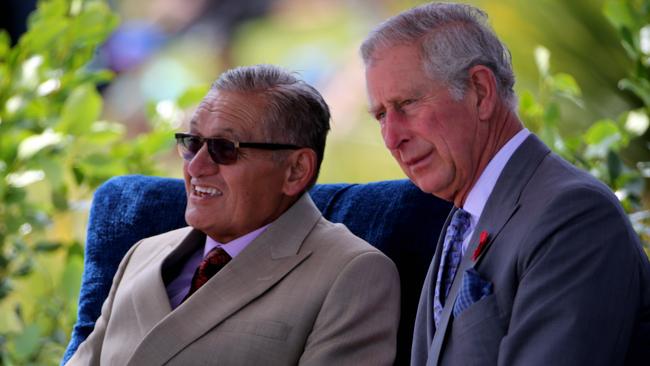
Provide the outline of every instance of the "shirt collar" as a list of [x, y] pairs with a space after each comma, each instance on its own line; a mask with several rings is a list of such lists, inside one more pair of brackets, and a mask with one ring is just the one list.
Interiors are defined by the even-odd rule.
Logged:
[[216, 247], [220, 247], [224, 249], [228, 254], [232, 258], [234, 258], [244, 249], [256, 238], [266, 230], [270, 224], [264, 226], [240, 237], [229, 242], [225, 244], [219, 242], [208, 236], [206, 236], [206, 242], [204, 248], [203, 257], [205, 257], [210, 251]]
[[487, 201], [495, 185], [497, 180], [505, 166], [516, 150], [530, 134], [529, 130], [524, 128], [511, 138], [497, 153], [491, 160], [481, 174], [475, 185], [471, 189], [463, 206], [464, 210], [471, 214], [472, 227], [477, 222], [481, 215]]

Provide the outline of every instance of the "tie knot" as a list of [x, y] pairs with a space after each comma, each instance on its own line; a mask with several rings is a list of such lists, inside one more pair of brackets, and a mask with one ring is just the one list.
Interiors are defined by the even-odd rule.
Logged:
[[207, 277], [208, 280], [211, 277], [230, 261], [231, 259], [230, 255], [221, 247], [216, 247], [211, 250], [207, 254], [200, 264], [198, 270], [201, 275]]
[[447, 231], [447, 235], [458, 236], [462, 237], [469, 227], [470, 225], [470, 219], [471, 215], [466, 211], [460, 208], [455, 211], [450, 223]]
[[205, 261], [211, 264], [220, 264], [227, 263], [231, 258], [229, 254], [221, 247], [218, 246], [210, 250], [206, 256], [205, 255], [204, 261]]

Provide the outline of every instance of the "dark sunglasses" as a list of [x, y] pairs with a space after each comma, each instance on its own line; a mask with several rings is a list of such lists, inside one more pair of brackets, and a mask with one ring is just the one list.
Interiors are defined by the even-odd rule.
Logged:
[[202, 147], [205, 142], [208, 148], [208, 152], [211, 158], [216, 164], [229, 165], [236, 162], [239, 154], [238, 148], [251, 148], [269, 150], [279, 150], [288, 149], [293, 150], [300, 149], [300, 146], [290, 144], [270, 143], [239, 142], [230, 140], [223, 138], [206, 138], [184, 133], [176, 133], [175, 136], [179, 153], [183, 159], [188, 161], [193, 159]]

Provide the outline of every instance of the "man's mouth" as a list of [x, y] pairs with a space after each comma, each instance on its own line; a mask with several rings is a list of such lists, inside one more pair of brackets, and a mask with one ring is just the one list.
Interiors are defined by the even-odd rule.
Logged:
[[428, 152], [428, 153], [411, 158], [408, 159], [403, 161], [403, 164], [409, 167], [411, 167], [415, 166], [429, 158], [432, 152]]
[[192, 185], [192, 193], [197, 196], [200, 197], [207, 197], [220, 196], [224, 194], [219, 190], [215, 188], [211, 187], [206, 187], [202, 186]]

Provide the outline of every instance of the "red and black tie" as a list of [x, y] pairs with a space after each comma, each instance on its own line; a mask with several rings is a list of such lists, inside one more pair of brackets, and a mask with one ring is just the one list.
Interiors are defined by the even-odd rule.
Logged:
[[191, 285], [188, 293], [183, 300], [184, 301], [188, 298], [209, 280], [213, 276], [227, 264], [231, 259], [230, 255], [220, 247], [216, 247], [212, 249], [200, 263], [195, 272], [191, 281]]

